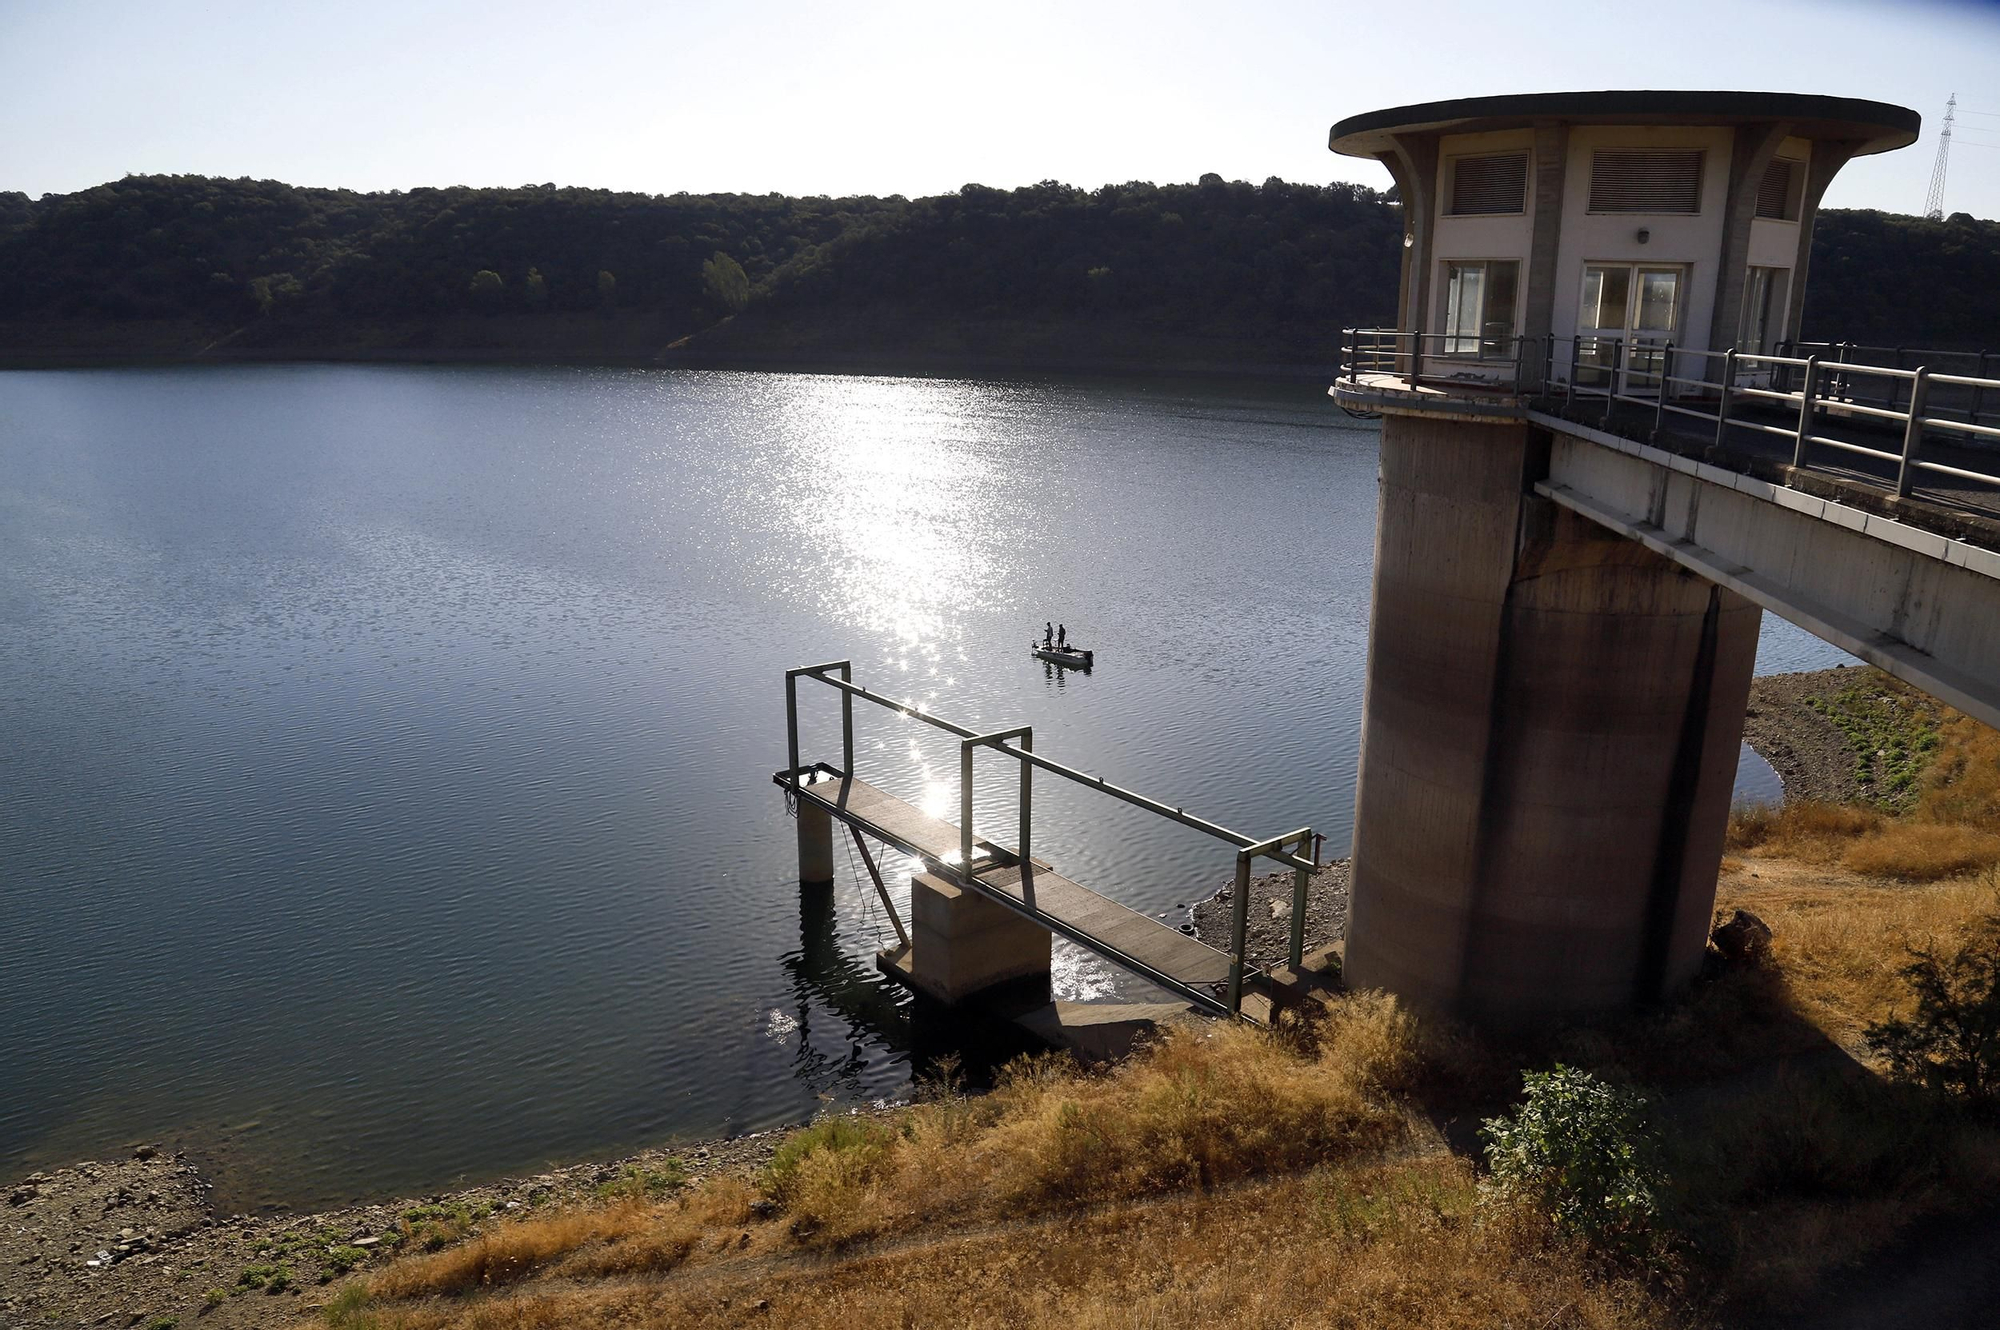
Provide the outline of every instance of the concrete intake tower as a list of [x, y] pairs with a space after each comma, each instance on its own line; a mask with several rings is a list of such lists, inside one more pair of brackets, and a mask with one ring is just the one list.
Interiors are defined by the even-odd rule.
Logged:
[[[1350, 986], [1388, 989], [1419, 1006], [1498, 1026], [1521, 1026], [1658, 1000], [1694, 976], [1708, 934], [1762, 612], [1757, 600], [1556, 499], [1564, 469], [1589, 466], [1619, 412], [1644, 419], [1640, 437], [1658, 445], [1670, 416], [1723, 415], [1761, 393], [1775, 401], [1799, 387], [1780, 346], [1798, 335], [1815, 207], [1843, 162], [1913, 142], [1919, 118], [1904, 108], [1831, 97], [1761, 93], [1601, 92], [1481, 98], [1410, 106], [1353, 117], [1332, 127], [1332, 150], [1383, 162], [1400, 190], [1405, 230], [1397, 329], [1352, 332], [1336, 399], [1383, 416], [1378, 527], [1345, 967]], [[1672, 467], [1660, 464], [1655, 501], [1665, 506]]]

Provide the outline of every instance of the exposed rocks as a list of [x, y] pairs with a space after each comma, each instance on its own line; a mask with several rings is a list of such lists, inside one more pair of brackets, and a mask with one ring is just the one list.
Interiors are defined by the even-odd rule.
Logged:
[[[1282, 965], [1288, 959], [1294, 878], [1290, 869], [1250, 879], [1245, 953], [1251, 963], [1262, 966]], [[1340, 860], [1327, 864], [1309, 880], [1303, 949], [1309, 953], [1343, 937], [1347, 914], [1350, 861]], [[1192, 906], [1192, 931], [1209, 946], [1227, 949], [1232, 922], [1234, 885], [1233, 878], [1212, 897]]]
[[1712, 932], [1711, 939], [1719, 952], [1727, 959], [1738, 961], [1759, 959], [1768, 952], [1772, 939], [1772, 930], [1754, 913], [1740, 908], [1735, 910], [1731, 918]]
[[1849, 803], [1861, 800], [1866, 794], [1856, 778], [1855, 756], [1846, 734], [1810, 704], [1824, 701], [1854, 684], [1858, 671], [1849, 667], [1819, 671], [1758, 677], [1753, 683], [1742, 738], [1775, 769], [1783, 781], [1786, 799]]

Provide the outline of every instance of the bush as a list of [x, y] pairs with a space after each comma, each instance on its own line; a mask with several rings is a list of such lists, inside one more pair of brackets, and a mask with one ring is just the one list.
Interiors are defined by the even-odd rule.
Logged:
[[689, 1175], [678, 1157], [666, 1159], [658, 1169], [628, 1164], [619, 1176], [598, 1186], [596, 1195], [602, 1200], [636, 1199], [645, 1200], [665, 1196], [686, 1186]]
[[762, 1178], [763, 1190], [780, 1203], [795, 1200], [805, 1178], [838, 1162], [836, 1171], [858, 1180], [871, 1174], [896, 1137], [895, 1128], [879, 1120], [854, 1116], [828, 1116], [789, 1136], [775, 1153]]
[[1658, 1195], [1667, 1182], [1658, 1164], [1658, 1139], [1645, 1122], [1646, 1101], [1631, 1090], [1611, 1085], [1585, 1072], [1558, 1064], [1550, 1073], [1523, 1073], [1525, 1101], [1512, 1115], [1489, 1119], [1482, 1129], [1493, 1194], [1529, 1205], [1546, 1216], [1562, 1231], [1598, 1246], [1632, 1250], [1643, 1246], [1658, 1211]]
[[1864, 1034], [1870, 1047], [1885, 1059], [1892, 1075], [1987, 1108], [2000, 1106], [2000, 906], [1963, 928], [1953, 942], [1932, 942], [1910, 948], [1911, 959], [1899, 972], [1916, 996], [1916, 1011], [1908, 1020], [1900, 1016], [1869, 1026]]

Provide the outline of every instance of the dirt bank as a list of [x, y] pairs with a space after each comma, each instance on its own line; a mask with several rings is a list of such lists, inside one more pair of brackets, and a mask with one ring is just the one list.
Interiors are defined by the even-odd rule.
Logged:
[[1781, 775], [1787, 800], [1874, 804], [1895, 812], [1913, 791], [1908, 787], [1895, 788], [1887, 764], [1874, 761], [1870, 736], [1880, 735], [1878, 742], [1895, 743], [1900, 731], [1919, 731], [1936, 723], [1937, 704], [1878, 671], [1865, 667], [1851, 667], [1764, 677], [1754, 681], [1745, 720], [1744, 739]]
[[325, 1284], [347, 1268], [365, 1269], [407, 1244], [442, 1242], [489, 1214], [523, 1212], [553, 1201], [628, 1190], [665, 1191], [720, 1173], [751, 1174], [766, 1164], [786, 1132], [775, 1130], [731, 1139], [700, 1142], [605, 1162], [583, 1163], [449, 1193], [307, 1213], [258, 1216], [215, 1214], [208, 1204], [209, 1187], [187, 1157], [140, 1146], [134, 1157], [39, 1172], [7, 1185], [0, 1215], [0, 1326], [162, 1327], [170, 1318], [186, 1330], [288, 1324], [326, 1300]]

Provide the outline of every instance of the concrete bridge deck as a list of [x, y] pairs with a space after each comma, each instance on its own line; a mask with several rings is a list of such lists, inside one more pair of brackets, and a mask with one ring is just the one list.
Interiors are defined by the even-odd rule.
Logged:
[[[1226, 995], [1232, 968], [1232, 956], [1086, 887], [1032, 858], [1026, 863], [984, 840], [975, 841], [975, 860], [969, 872], [960, 865], [961, 828], [926, 813], [909, 802], [861, 780], [822, 766], [798, 788], [797, 797], [867, 836], [924, 862], [930, 871], [971, 889], [1213, 1014], [1229, 1014]], [[1262, 972], [1246, 971], [1242, 1015], [1254, 1020], [1268, 1019], [1270, 1003], [1261, 991]], [[789, 773], [778, 772], [773, 781], [789, 791]]]
[[1493, 424], [1516, 421], [1547, 432], [1550, 443], [1544, 474], [1530, 486], [1536, 495], [1641, 544], [1989, 724], [2000, 726], [2000, 447], [1933, 423], [1918, 440], [1908, 469], [1901, 455], [1915, 432], [1865, 399], [1818, 396], [1805, 450], [1798, 450], [1799, 408], [1772, 390], [1746, 390], [1718, 423], [1715, 398], [1638, 396], [1565, 386], [1518, 390], [1508, 383], [1448, 382], [1363, 367], [1350, 369], [1332, 390], [1343, 404], [1433, 420]]

